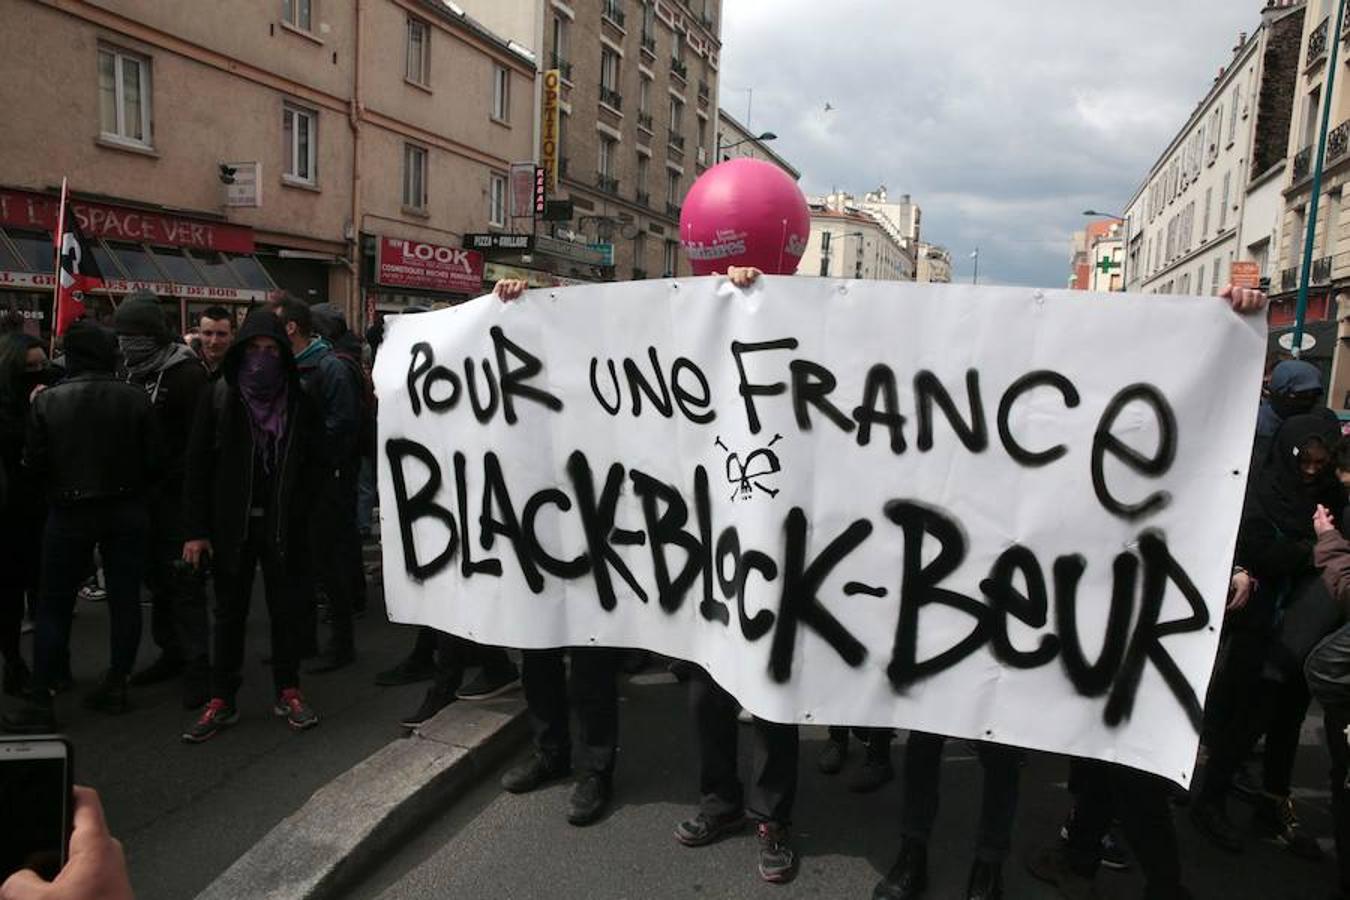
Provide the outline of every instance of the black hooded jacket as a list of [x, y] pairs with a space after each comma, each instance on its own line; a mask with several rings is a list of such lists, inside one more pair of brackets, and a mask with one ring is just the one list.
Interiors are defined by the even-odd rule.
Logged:
[[223, 377], [202, 394], [187, 449], [184, 503], [186, 540], [211, 540], [216, 568], [237, 572], [254, 505], [255, 443], [245, 403], [237, 387], [237, 376], [246, 344], [254, 337], [266, 337], [278, 342], [288, 375], [287, 426], [279, 450], [277, 469], [270, 481], [271, 494], [266, 503], [265, 525], [272, 548], [292, 571], [303, 571], [308, 564], [307, 517], [318, 480], [324, 472], [323, 424], [312, 400], [302, 388], [281, 320], [272, 313], [259, 310], [248, 317], [222, 363]]

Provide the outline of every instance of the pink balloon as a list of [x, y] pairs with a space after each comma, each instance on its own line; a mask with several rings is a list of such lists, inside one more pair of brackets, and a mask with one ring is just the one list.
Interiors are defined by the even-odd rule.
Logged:
[[794, 180], [773, 164], [750, 158], [738, 158], [713, 166], [695, 181], [685, 199], [680, 218], [681, 241], [695, 275], [725, 273], [729, 266], [753, 266], [768, 274], [794, 274], [810, 234], [810, 217], [806, 200]]

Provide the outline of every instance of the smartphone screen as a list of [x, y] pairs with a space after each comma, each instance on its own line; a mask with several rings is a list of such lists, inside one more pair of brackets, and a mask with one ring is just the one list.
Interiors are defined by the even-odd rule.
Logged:
[[32, 868], [45, 879], [52, 880], [64, 864], [71, 797], [67, 745], [60, 739], [0, 740], [0, 874], [0, 882], [16, 871], [25, 868]]

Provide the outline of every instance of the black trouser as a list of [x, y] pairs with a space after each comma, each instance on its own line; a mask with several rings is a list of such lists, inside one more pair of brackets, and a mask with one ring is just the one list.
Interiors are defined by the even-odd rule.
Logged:
[[1156, 775], [1116, 764], [1076, 757], [1071, 761], [1070, 786], [1076, 801], [1070, 826], [1067, 849], [1070, 866], [1081, 875], [1092, 877], [1100, 861], [1101, 842], [1115, 818], [1119, 820], [1147, 882], [1146, 898], [1162, 900], [1185, 896], [1181, 886], [1181, 868], [1177, 839], [1170, 808], [1168, 783]]
[[250, 519], [249, 533], [240, 551], [238, 568], [234, 570], [217, 569], [215, 573], [216, 602], [212, 646], [212, 694], [233, 704], [242, 678], [246, 628], [256, 568], [261, 565], [270, 624], [273, 679], [276, 692], [298, 686], [298, 664], [303, 637], [301, 608], [309, 582], [293, 563], [279, 558], [276, 547], [267, 537], [266, 518], [259, 516]]
[[[579, 771], [611, 776], [615, 765], [618, 719], [617, 696], [617, 678], [619, 651], [606, 648], [587, 648], [523, 651], [523, 673], [524, 691], [532, 723], [536, 750], [551, 763], [565, 764], [571, 762]], [[574, 707], [577, 713], [580, 733], [577, 754], [573, 757], [568, 712]], [[565, 654], [570, 656], [570, 676], [564, 661]]]
[[[982, 741], [972, 741], [983, 768], [983, 792], [980, 816], [976, 834], [976, 858], [984, 862], [1001, 863], [1010, 851], [1011, 834], [1018, 804], [1021, 768], [1025, 759], [1025, 752], [1018, 748]], [[906, 744], [903, 768], [903, 792], [901, 814], [901, 832], [904, 837], [927, 845], [939, 808], [940, 771], [946, 736], [911, 730]]]
[[44, 531], [42, 559], [42, 598], [39, 605], [35, 645], [34, 696], [45, 697], [47, 689], [68, 668], [70, 632], [76, 595], [96, 545], [101, 549], [107, 588], [111, 648], [109, 674], [121, 677], [131, 673], [141, 634], [140, 587], [144, 573], [149, 519], [144, 501], [137, 500], [105, 500], [50, 508]]
[[829, 726], [828, 730], [829, 740], [839, 743], [847, 744], [850, 732], [857, 738], [872, 752], [880, 752], [888, 748], [895, 735], [894, 730], [889, 728], [880, 728], [837, 726]]
[[797, 725], [773, 723], [756, 717], [753, 723], [752, 774], [748, 804], [738, 772], [739, 703], [701, 668], [696, 668], [689, 682], [690, 701], [700, 762], [700, 811], [710, 817], [719, 817], [743, 810], [758, 820], [789, 825], [796, 793], [799, 745]]
[[165, 658], [191, 663], [203, 662], [209, 653], [206, 591], [203, 580], [182, 572], [183, 540], [180, 533], [155, 516], [151, 525], [151, 558], [147, 567], [145, 583], [151, 594], [151, 636]]
[[1230, 719], [1228, 727], [1214, 734], [1200, 795], [1202, 802], [1220, 803], [1231, 785], [1234, 776], [1261, 736], [1265, 734], [1265, 749], [1263, 759], [1263, 789], [1276, 797], [1289, 797], [1293, 769], [1301, 735], [1301, 729], [1310, 701], [1306, 683], [1301, 677], [1280, 681], [1265, 677], [1258, 677], [1245, 707]]
[[1343, 893], [1350, 893], [1350, 789], [1345, 782], [1350, 775], [1350, 736], [1346, 733], [1350, 724], [1350, 708], [1327, 705], [1324, 709], [1325, 736], [1331, 761], [1330, 780], [1332, 814], [1340, 888]]
[[13, 502], [2, 511], [10, 527], [0, 547], [0, 654], [6, 663], [21, 662], [20, 643], [27, 596], [39, 597], [44, 518], [42, 506], [35, 504]]
[[330, 477], [325, 479], [316, 499], [312, 513], [312, 555], [318, 577], [328, 601], [328, 612], [332, 625], [332, 645], [339, 651], [351, 648], [353, 641], [353, 615], [357, 580], [363, 578], [360, 537], [356, 522], [356, 483], [354, 462], [329, 471]]
[[445, 632], [433, 631], [435, 638], [435, 666], [434, 689], [452, 696], [461, 686], [466, 667], [477, 664], [495, 680], [510, 681], [517, 677], [517, 670], [504, 649], [500, 647], [482, 645]]

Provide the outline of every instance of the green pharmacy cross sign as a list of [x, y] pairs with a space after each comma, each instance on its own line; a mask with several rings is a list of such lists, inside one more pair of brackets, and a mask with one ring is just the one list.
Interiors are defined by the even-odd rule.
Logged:
[[1109, 258], [1105, 257], [1097, 262], [1096, 267], [1105, 275], [1109, 275], [1112, 270], [1121, 268], [1121, 264]]

